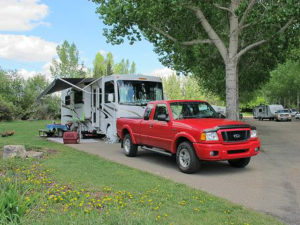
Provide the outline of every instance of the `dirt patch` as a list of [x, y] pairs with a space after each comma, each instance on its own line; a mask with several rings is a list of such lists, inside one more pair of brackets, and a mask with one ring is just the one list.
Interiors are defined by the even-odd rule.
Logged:
[[2, 159], [3, 154], [3, 150], [0, 150], [0, 159]]
[[55, 149], [45, 149], [37, 147], [32, 147], [34, 148], [29, 148], [25, 150], [28, 151], [32, 151], [39, 152], [43, 152], [45, 156], [48, 156], [53, 155], [58, 153], [59, 151]]

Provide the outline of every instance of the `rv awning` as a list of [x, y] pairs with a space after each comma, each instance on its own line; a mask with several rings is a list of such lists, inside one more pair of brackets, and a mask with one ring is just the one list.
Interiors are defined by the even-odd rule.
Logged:
[[44, 96], [50, 94], [67, 89], [72, 87], [74, 88], [78, 88], [78, 90], [79, 90], [83, 89], [78, 86], [81, 85], [85, 86], [97, 79], [95, 78], [56, 78], [46, 89], [46, 90], [41, 93], [37, 98], [36, 100], [38, 101], [39, 100]]

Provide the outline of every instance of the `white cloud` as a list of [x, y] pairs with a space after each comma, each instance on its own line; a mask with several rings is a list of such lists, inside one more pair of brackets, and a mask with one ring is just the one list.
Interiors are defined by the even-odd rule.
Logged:
[[27, 79], [33, 77], [38, 74], [36, 71], [29, 71], [25, 69], [21, 69], [17, 71], [19, 75], [23, 77], [25, 79]]
[[164, 77], [168, 77], [173, 74], [177, 72], [169, 68], [165, 67], [163, 68], [157, 69], [153, 71], [150, 75], [155, 76], [162, 77], [160, 78]]
[[103, 56], [107, 55], [108, 51], [107, 53], [105, 50], [100, 50], [99, 53]]
[[50, 62], [46, 62], [42, 67], [40, 71], [36, 71], [34, 70], [30, 71], [26, 69], [23, 68], [18, 70], [17, 73], [25, 79], [27, 79], [35, 76], [41, 74], [45, 76], [45, 77], [48, 81], [52, 81], [52, 76], [50, 70], [50, 66], [53, 64]]
[[0, 31], [26, 31], [30, 30], [39, 25], [44, 24], [48, 24], [41, 20], [43, 20], [48, 14], [49, 10], [47, 5], [39, 3], [39, 0], [0, 0]]
[[57, 44], [53, 42], [49, 42], [41, 38], [33, 36], [17, 35], [4, 34], [0, 34], [0, 57], [2, 58], [15, 60], [29, 62], [46, 62], [51, 60], [56, 54], [56, 48]]

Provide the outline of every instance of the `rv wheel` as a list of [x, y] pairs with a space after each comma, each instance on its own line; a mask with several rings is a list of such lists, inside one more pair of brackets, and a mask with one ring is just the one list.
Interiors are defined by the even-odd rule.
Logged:
[[133, 144], [130, 134], [126, 134], [123, 140], [123, 146], [125, 155], [129, 157], [133, 157], [137, 155], [137, 145]]

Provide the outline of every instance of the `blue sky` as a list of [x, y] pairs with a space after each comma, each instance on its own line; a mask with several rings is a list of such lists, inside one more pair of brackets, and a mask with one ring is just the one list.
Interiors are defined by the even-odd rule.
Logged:
[[[40, 0], [4, 0], [0, 0], [0, 27], [0, 66], [4, 69], [15, 69], [20, 71], [25, 76], [31, 76], [37, 72], [42, 72], [49, 73], [49, 67], [52, 57], [55, 57], [55, 46], [62, 43], [65, 40], [75, 43], [79, 51], [81, 58], [87, 67], [92, 67], [93, 60], [97, 52], [112, 52], [115, 58], [115, 61], [119, 61], [123, 58], [127, 58], [131, 61], [135, 61], [137, 65], [137, 72], [141, 73], [150, 74], [157, 73], [154, 71], [160, 71], [171, 72], [159, 62], [157, 55], [153, 51], [153, 46], [145, 40], [131, 45], [127, 43], [115, 46], [107, 43], [105, 38], [102, 34], [104, 25], [95, 12], [97, 6], [93, 3], [87, 0]], [[1, 17], [6, 18], [6, 23]]]

